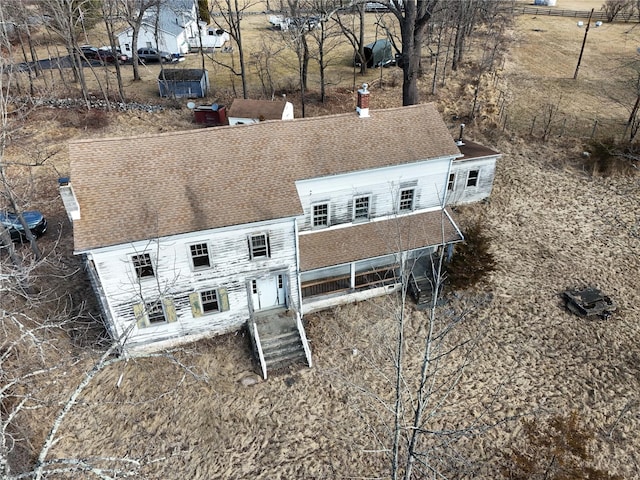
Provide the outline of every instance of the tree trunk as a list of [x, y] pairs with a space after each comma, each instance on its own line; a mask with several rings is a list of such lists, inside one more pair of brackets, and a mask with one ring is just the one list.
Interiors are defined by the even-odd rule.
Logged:
[[405, 11], [404, 25], [402, 29], [402, 52], [403, 84], [403, 106], [414, 105], [419, 103], [419, 96], [417, 82], [419, 73], [421, 53], [421, 48], [424, 31], [424, 25], [420, 25], [416, 26], [416, 6], [411, 2], [406, 2]]

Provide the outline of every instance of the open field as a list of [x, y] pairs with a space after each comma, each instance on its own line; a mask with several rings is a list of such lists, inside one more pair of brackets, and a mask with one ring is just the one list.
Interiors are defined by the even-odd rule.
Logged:
[[[482, 79], [478, 120], [467, 128], [468, 135], [503, 152], [490, 202], [458, 210], [462, 225], [478, 217], [484, 220], [498, 267], [480, 288], [450, 296], [440, 315], [471, 311], [457, 328], [456, 339], [477, 339], [466, 374], [434, 420], [434, 425], [498, 424], [483, 434], [466, 438], [457, 449], [469, 460], [466, 478], [498, 479], [501, 454], [514, 447], [524, 447], [521, 419], [576, 412], [594, 436], [592, 465], [629, 479], [640, 477], [640, 352], [636, 340], [640, 334], [640, 189], [638, 177], [601, 177], [584, 170], [579, 157], [596, 117], [612, 128], [625, 122], [636, 95], [621, 82], [640, 42], [639, 27], [618, 23], [591, 30], [577, 82], [572, 79], [583, 34], [571, 19], [518, 17], [511, 35], [511, 50], [497, 79]], [[188, 371], [161, 357], [122, 362], [99, 373], [65, 421], [50, 457], [116, 457], [141, 460], [140, 479], [388, 478], [389, 461], [370, 431], [390, 419], [370, 395], [391, 401], [392, 389], [386, 377], [392, 366], [380, 347], [393, 335], [395, 296], [315, 314], [306, 318], [315, 367], [282, 372], [248, 387], [241, 380], [256, 377], [246, 339], [240, 332], [192, 345], [174, 354]], [[17, 159], [38, 147], [42, 150], [60, 149], [51, 162], [55, 169], [41, 169], [34, 184], [38, 197], [33, 206], [45, 210], [52, 224], [42, 246], [50, 252], [58, 232], [65, 265], [71, 270], [79, 264], [72, 256], [71, 231], [55, 189], [55, 177], [69, 171], [65, 144], [69, 139], [193, 128], [189, 110], [177, 108], [158, 113], [108, 114], [109, 126], [87, 130], [85, 118], [78, 112], [39, 111], [25, 127], [25, 139], [6, 152]], [[610, 320], [585, 320], [571, 315], [563, 308], [559, 294], [565, 287], [596, 285], [614, 298], [620, 309]], [[49, 409], [23, 420], [32, 445], [38, 445], [58, 403], [78, 383], [84, 363], [51, 374], [40, 387], [49, 392]], [[429, 78], [423, 80], [423, 99], [436, 101], [455, 133], [458, 118], [469, 114], [472, 98], [471, 78], [460, 71], [433, 97], [428, 96]], [[557, 118], [555, 134], [544, 144], [537, 129], [529, 136], [531, 122], [548, 103], [557, 104], [568, 120], [561, 138], [562, 115]], [[406, 338], [412, 355], [406, 375], [416, 374], [426, 314], [411, 309]], [[329, 106], [313, 105], [312, 114], [349, 110], [355, 101], [348, 83], [332, 90]], [[401, 103], [399, 88], [373, 88], [371, 110]], [[68, 286], [77, 299], [90, 295], [81, 271]], [[558, 1], [560, 8], [599, 8], [601, 1]], [[80, 347], [62, 342], [60, 354], [72, 356]], [[507, 121], [499, 113], [502, 94], [507, 97]], [[154, 94], [152, 79], [147, 85], [149, 95]]]

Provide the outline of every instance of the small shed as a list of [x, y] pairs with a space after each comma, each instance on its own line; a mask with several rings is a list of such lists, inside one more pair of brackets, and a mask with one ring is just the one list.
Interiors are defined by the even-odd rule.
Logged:
[[[390, 64], [394, 61], [394, 56], [392, 52], [392, 46], [390, 41], [386, 39], [381, 39], [369, 44], [364, 47], [364, 54], [367, 68], [371, 68], [384, 66]], [[359, 67], [361, 63], [359, 55], [356, 53], [354, 57], [354, 65]]]
[[207, 95], [209, 88], [209, 80], [207, 70], [199, 69], [162, 69], [158, 77], [159, 92], [161, 97], [190, 98], [201, 98]]
[[228, 117], [229, 125], [258, 123], [267, 120], [286, 120], [294, 118], [293, 104], [289, 102], [278, 100], [274, 101], [234, 98], [228, 113]]
[[194, 114], [194, 119], [195, 123], [207, 126], [218, 126], [227, 124], [226, 111], [225, 107], [215, 103], [211, 105], [201, 105], [193, 108]]

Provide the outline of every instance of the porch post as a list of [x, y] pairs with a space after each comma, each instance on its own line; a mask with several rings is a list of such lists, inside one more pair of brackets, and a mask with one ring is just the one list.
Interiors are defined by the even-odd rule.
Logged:
[[352, 262], [350, 265], [350, 276], [351, 274], [350, 283], [350, 287], [351, 289], [355, 289], [356, 288], [355, 279], [356, 273], [356, 269], [355, 262]]

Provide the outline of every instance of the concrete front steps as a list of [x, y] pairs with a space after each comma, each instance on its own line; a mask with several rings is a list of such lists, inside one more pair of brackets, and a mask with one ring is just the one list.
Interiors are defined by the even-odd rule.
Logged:
[[261, 312], [252, 319], [249, 324], [254, 350], [261, 366], [263, 377], [267, 379], [267, 372], [277, 371], [293, 365], [301, 365], [306, 364], [311, 366], [311, 356], [310, 351], [302, 323], [296, 314], [290, 311], [278, 309], [267, 312]]

